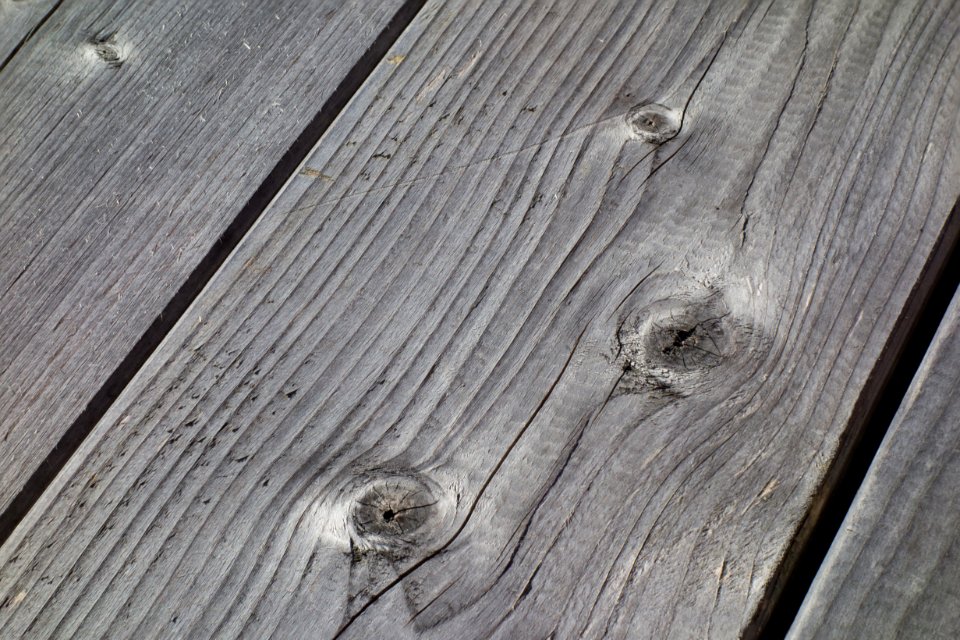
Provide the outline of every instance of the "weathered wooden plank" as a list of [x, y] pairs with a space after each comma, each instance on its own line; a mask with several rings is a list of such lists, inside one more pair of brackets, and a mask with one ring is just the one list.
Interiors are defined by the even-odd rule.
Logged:
[[752, 632], [794, 536], [815, 505], [841, 441], [859, 426], [857, 404], [869, 403], [924, 270], [937, 248], [960, 190], [957, 136], [960, 5], [947, 1], [797, 2], [460, 2], [429, 2], [318, 147], [101, 422], [0, 552], [0, 623], [10, 637], [271, 637], [731, 637]]
[[[341, 82], [356, 82], [348, 75], [401, 5], [400, 1], [205, 2], [83, 0], [60, 5], [6, 64], [0, 75], [0, 303], [0, 508], [6, 508], [38, 467], [88, 406], [109, 402], [109, 378], [133, 351], [149, 351], [140, 342], [170, 301], [189, 294], [191, 273], [219, 251], [218, 238], [257, 213], [315, 142], [325, 107]], [[3, 3], [4, 11], [22, 15], [43, 3]], [[280, 182], [259, 191], [274, 167], [289, 164]], [[300, 154], [292, 163], [285, 154]]]
[[960, 496], [956, 490], [960, 482], [960, 365], [960, 295], [958, 291], [887, 435], [790, 633], [790, 638], [953, 639], [960, 637], [960, 610], [957, 605], [960, 582], [960, 559], [956, 550], [960, 541]]
[[1, 0], [0, 5], [0, 71], [18, 49], [32, 36], [44, 21], [53, 11], [59, 3], [57, 0]]

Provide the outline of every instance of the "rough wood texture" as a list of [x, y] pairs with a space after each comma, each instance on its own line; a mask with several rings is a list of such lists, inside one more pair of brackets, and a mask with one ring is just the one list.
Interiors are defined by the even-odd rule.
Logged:
[[842, 638], [952, 640], [960, 637], [960, 551], [960, 411], [960, 292], [955, 297], [896, 418], [790, 633], [790, 638]]
[[[0, 309], [0, 511], [5, 508], [131, 350], [261, 185], [400, 6], [400, 1], [195, 2], [86, 0], [62, 4], [45, 20], [0, 72]], [[35, 15], [43, 3], [3, 3], [3, 15]]]
[[21, 46], [26, 43], [59, 3], [57, 0], [0, 0], [0, 71]]
[[750, 633], [793, 537], [812, 509], [842, 437], [859, 426], [855, 406], [877, 392], [871, 381], [960, 192], [958, 42], [960, 4], [948, 1], [692, 2], [460, 1], [428, 3], [293, 179], [0, 551], [0, 623], [9, 637], [145, 637], [728, 638]]

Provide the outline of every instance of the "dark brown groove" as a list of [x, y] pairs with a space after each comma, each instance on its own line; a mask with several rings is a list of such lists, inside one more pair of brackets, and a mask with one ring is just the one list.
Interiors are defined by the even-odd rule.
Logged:
[[230, 224], [204, 256], [147, 329], [69, 427], [0, 516], [0, 546], [4, 543], [114, 402], [171, 330], [226, 259], [264, 212], [270, 203], [319, 141], [335, 118], [361, 87], [375, 67], [425, 4], [427, 0], [407, 0], [353, 66], [309, 123], [294, 141]]
[[914, 288], [900, 317], [853, 410], [853, 421], [842, 438], [837, 456], [814, 503], [790, 544], [787, 553], [743, 637], [769, 639], [785, 638], [863, 482], [889, 428], [930, 345], [954, 294], [960, 286], [960, 200], [953, 207], [944, 229]]

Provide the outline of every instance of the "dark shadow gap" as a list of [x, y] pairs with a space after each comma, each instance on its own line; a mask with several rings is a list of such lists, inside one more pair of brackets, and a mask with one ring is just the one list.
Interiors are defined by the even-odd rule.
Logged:
[[6, 67], [16, 56], [20, 51], [47, 22], [62, 5], [64, 0], [58, 0], [36, 24], [28, 31], [17, 45], [13, 48], [9, 54], [0, 64], [0, 72], [2, 72]]
[[913, 291], [853, 411], [853, 420], [842, 439], [837, 457], [828, 473], [820, 493], [821, 497], [812, 507], [790, 545], [786, 557], [754, 617], [744, 634], [745, 638], [773, 639], [786, 637], [841, 526], [896, 414], [960, 283], [960, 201], [951, 212], [944, 230]]
[[228, 227], [208, 251], [167, 304], [78, 416], [0, 516], [0, 544], [4, 543], [116, 399], [164, 339], [226, 259], [264, 212], [270, 203], [320, 140], [334, 119], [357, 92], [386, 53], [423, 7], [427, 0], [407, 0], [349, 71], [318, 112], [277, 163]]

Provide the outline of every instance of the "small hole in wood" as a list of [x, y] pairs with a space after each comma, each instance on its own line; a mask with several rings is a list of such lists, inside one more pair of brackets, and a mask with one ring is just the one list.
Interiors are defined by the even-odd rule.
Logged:
[[378, 478], [361, 487], [355, 495], [351, 509], [351, 515], [354, 543], [361, 548], [370, 548], [394, 553], [409, 551], [421, 541], [432, 537], [439, 524], [439, 501], [432, 485], [422, 480], [416, 474], [406, 475], [397, 474]]
[[682, 294], [675, 298], [661, 299], [624, 317], [617, 330], [615, 349], [616, 362], [621, 371], [620, 391], [626, 393], [655, 391], [672, 396], [686, 396], [710, 381], [719, 381], [724, 374], [710, 373], [720, 368], [726, 369], [743, 362], [744, 356], [756, 347], [757, 332], [746, 321], [733, 315], [721, 293], [712, 289], [699, 296]]
[[674, 332], [674, 337], [673, 346], [677, 348], [685, 346], [688, 340], [693, 337], [697, 327], [693, 327], [689, 329], [676, 329]]
[[626, 115], [626, 121], [634, 137], [649, 143], [659, 145], [676, 136], [680, 129], [681, 121], [680, 112], [660, 104], [654, 103], [635, 107]]

